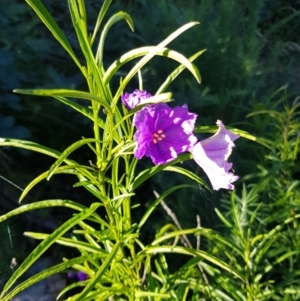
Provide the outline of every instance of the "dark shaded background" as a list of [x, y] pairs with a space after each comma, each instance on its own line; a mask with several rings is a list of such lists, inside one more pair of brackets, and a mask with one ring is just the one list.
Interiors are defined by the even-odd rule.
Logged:
[[[198, 113], [198, 125], [213, 125], [218, 118], [226, 124], [246, 130], [255, 135], [266, 137], [273, 131], [254, 122], [245, 116], [266, 101], [270, 94], [285, 84], [290, 95], [299, 93], [300, 71], [299, 67], [300, 49], [300, 1], [268, 0], [187, 1], [183, 0], [145, 0], [127, 1], [114, 1], [109, 13], [124, 10], [132, 16], [136, 31], [132, 33], [125, 22], [120, 22], [111, 29], [106, 41], [104, 58], [106, 67], [126, 51], [145, 45], [155, 45], [180, 26], [189, 21], [200, 21], [200, 25], [191, 29], [168, 46], [188, 56], [201, 49], [208, 49], [196, 62], [204, 81], [199, 86], [186, 70], [169, 88], [178, 104], [188, 103], [190, 110]], [[24, 1], [1, 0], [0, 21], [1, 26], [0, 43], [0, 137], [28, 139], [61, 151], [83, 136], [88, 137], [92, 135], [91, 125], [78, 114], [52, 99], [12, 94], [13, 88], [65, 88], [87, 90], [86, 86], [75, 65], [30, 8]], [[70, 216], [70, 212], [54, 209], [29, 213], [0, 225], [0, 281], [7, 278], [12, 271], [9, 266], [12, 256], [21, 261], [36, 243], [22, 236], [22, 231], [50, 232]], [[213, 208], [219, 205], [219, 200], [226, 191], [209, 192], [200, 187], [197, 192], [183, 191], [170, 199], [170, 205], [182, 222], [183, 227], [194, 226], [196, 222], [195, 215], [200, 214], [204, 226], [215, 228], [217, 220]], [[49, 168], [54, 160], [35, 153], [8, 148], [0, 148], [0, 174], [23, 189], [34, 178]], [[68, 176], [56, 176], [49, 182], [40, 183], [26, 198], [24, 203], [51, 198], [68, 198], [88, 205], [95, 200], [81, 188], [71, 188], [76, 180]], [[236, 174], [243, 176], [255, 171], [258, 163], [262, 163], [267, 150], [252, 142], [239, 139], [232, 158]], [[163, 58], [154, 58], [143, 70], [144, 88], [153, 94], [177, 64]], [[153, 189], [162, 192], [170, 186], [187, 181], [179, 176], [160, 174], [138, 192], [135, 201], [143, 204], [135, 212], [137, 218], [153, 200]], [[43, 0], [45, 4], [75, 49], [76, 53], [80, 52], [72, 26], [66, 1], [54, 0]], [[0, 215], [17, 207], [20, 190], [0, 177]], [[145, 240], [169, 218], [159, 208], [145, 232]], [[102, 1], [86, 0], [90, 28], [91, 32]], [[86, 165], [93, 157], [86, 148], [71, 156]], [[64, 251], [57, 247], [58, 252], [46, 254], [54, 261], [59, 261]], [[137, 82], [131, 82], [128, 91], [136, 88]], [[187, 162], [187, 167], [194, 169], [193, 162]], [[120, 77], [127, 71], [126, 67], [120, 70]], [[146, 159], [140, 166], [150, 165]], [[198, 173], [205, 178], [204, 174], [199, 168]]]

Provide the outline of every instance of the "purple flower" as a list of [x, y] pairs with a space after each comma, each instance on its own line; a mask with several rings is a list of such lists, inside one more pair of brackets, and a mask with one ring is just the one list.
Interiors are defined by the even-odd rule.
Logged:
[[133, 119], [133, 123], [137, 128], [134, 138], [137, 143], [134, 153], [136, 158], [140, 159], [144, 156], [149, 156], [154, 164], [164, 164], [176, 158], [179, 154], [188, 150], [195, 144], [197, 140], [195, 136], [193, 135], [194, 125], [197, 115], [193, 113], [188, 112], [186, 105], [180, 107], [176, 107], [173, 109], [164, 103], [160, 103], [152, 105], [147, 105], [135, 114]]
[[211, 137], [195, 144], [191, 150], [193, 157], [196, 162], [205, 172], [209, 178], [214, 190], [217, 190], [221, 188], [230, 189], [234, 189], [234, 185], [230, 184], [239, 179], [239, 177], [228, 171], [232, 168], [232, 163], [228, 163], [227, 160], [231, 153], [234, 146], [233, 141], [239, 138], [239, 135], [233, 133], [225, 128], [222, 121], [218, 120], [217, 123], [219, 129], [217, 133]]
[[77, 273], [77, 277], [79, 281], [84, 281], [88, 279], [88, 275], [82, 271], [80, 271]]
[[144, 90], [141, 91], [137, 89], [132, 93], [129, 93], [127, 92], [121, 96], [121, 99], [124, 104], [130, 109], [132, 109], [138, 105], [144, 103], [145, 103], [145, 99], [150, 98], [152, 95], [146, 91]]
[[87, 274], [82, 271], [78, 271], [77, 275], [75, 272], [68, 272], [68, 278], [77, 278], [79, 282], [80, 281], [84, 281], [88, 279], [89, 278]]

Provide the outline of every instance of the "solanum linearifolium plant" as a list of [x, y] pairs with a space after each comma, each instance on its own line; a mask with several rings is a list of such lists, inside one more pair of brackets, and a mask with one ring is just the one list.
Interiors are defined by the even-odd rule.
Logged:
[[[6, 284], [1, 294], [0, 300], [7, 301], [26, 288], [55, 273], [77, 271], [78, 281], [64, 289], [59, 297], [71, 294], [74, 287], [83, 289], [67, 300], [186, 300], [191, 297], [218, 296], [219, 292], [212, 289], [200, 263], [204, 260], [206, 269], [210, 265], [217, 266], [243, 281], [239, 273], [217, 258], [201, 250], [176, 243], [178, 237], [201, 234], [209, 230], [198, 227], [184, 230], [169, 224], [161, 228], [158, 234], [150, 244], [146, 245], [140, 240], [140, 234], [149, 217], [161, 201], [176, 190], [194, 186], [178, 185], [160, 193], [138, 222], [131, 215], [132, 206], [131, 199], [137, 188], [156, 173], [166, 170], [176, 172], [192, 179], [202, 185], [206, 185], [195, 173], [175, 164], [187, 160], [194, 160], [206, 173], [214, 189], [234, 189], [233, 183], [239, 178], [230, 171], [232, 164], [227, 162], [239, 131], [228, 131], [221, 121], [217, 120], [217, 127], [205, 127], [210, 133], [213, 128], [216, 134], [202, 141], [197, 141], [195, 126], [197, 115], [189, 111], [185, 104], [175, 107], [168, 104], [173, 94], [165, 91], [169, 85], [184, 69], [188, 69], [200, 84], [200, 74], [193, 61], [202, 54], [202, 50], [187, 58], [175, 51], [167, 48], [168, 44], [198, 22], [192, 22], [182, 26], [156, 46], [147, 46], [129, 51], [116, 60], [106, 69], [103, 64], [105, 39], [111, 27], [118, 21], [125, 20], [133, 31], [133, 21], [129, 15], [121, 11], [113, 14], [104, 25], [104, 18], [112, 0], [105, 0], [99, 13], [93, 32], [88, 32], [87, 17], [83, 0], [68, 0], [72, 21], [85, 62], [79, 61], [67, 39], [45, 7], [39, 0], [26, 0], [61, 45], [69, 54], [86, 80], [88, 91], [64, 89], [46, 90], [14, 90], [18, 93], [52, 97], [75, 110], [93, 123], [93, 138], [82, 138], [61, 152], [33, 142], [5, 138], [1, 138], [0, 145], [21, 148], [45, 154], [56, 159], [55, 163], [46, 171], [32, 181], [24, 190], [20, 198], [21, 201], [33, 187], [41, 181], [62, 173], [75, 175], [79, 180], [74, 186], [82, 186], [94, 196], [95, 201], [89, 208], [70, 200], [45, 200], [22, 206], [0, 217], [0, 222], [12, 216], [32, 210], [50, 207], [66, 207], [75, 212], [73, 216], [51, 234], [25, 232], [26, 236], [43, 240], [20, 265]], [[155, 93], [143, 90], [141, 76], [142, 67], [156, 55], [177, 61], [179, 65], [166, 79]], [[53, 243], [61, 244], [78, 250], [78, 258], [63, 258], [62, 263], [42, 271], [16, 286], [16, 282]], [[68, 158], [70, 154], [86, 144], [94, 152], [93, 164], [84, 165]], [[189, 256], [190, 260], [175, 273], [170, 274], [165, 254], [173, 253]], [[118, 70], [133, 59], [136, 63], [126, 76], [118, 79], [121, 83], [115, 92], [111, 88], [111, 80], [118, 76]], [[136, 169], [138, 161], [145, 156], [150, 158], [155, 165], [137, 174]], [[137, 75], [140, 80], [140, 88], [129, 92], [126, 85]], [[86, 99], [86, 105], [81, 105], [72, 99]], [[100, 206], [106, 213], [105, 217], [96, 213]], [[64, 237], [65, 233], [72, 233], [71, 237]], [[245, 137], [252, 138], [246, 133], [240, 132]]]

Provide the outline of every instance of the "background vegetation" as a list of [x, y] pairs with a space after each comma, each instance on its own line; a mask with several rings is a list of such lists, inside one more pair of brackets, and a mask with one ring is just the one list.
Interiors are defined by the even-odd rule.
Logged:
[[[133, 17], [136, 29], [134, 33], [120, 23], [112, 28], [106, 44], [105, 59], [108, 64], [125, 52], [136, 47], [156, 44], [181, 25], [191, 20], [200, 21], [200, 25], [192, 29], [170, 45], [187, 56], [200, 49], [208, 49], [196, 62], [203, 79], [202, 85], [198, 85], [188, 72], [182, 74], [170, 88], [177, 103], [188, 103], [190, 110], [197, 112], [199, 125], [210, 125], [220, 118], [225, 124], [243, 129], [260, 138], [268, 147], [247, 140], [239, 139], [231, 159], [234, 164], [235, 173], [241, 177], [234, 192], [222, 191], [213, 193], [200, 188], [197, 192], [183, 191], [165, 201], [177, 216], [183, 228], [196, 224], [196, 215], [201, 216], [201, 225], [219, 232], [224, 241], [213, 235], [202, 239], [201, 248], [209, 250], [217, 257], [229, 263], [247, 277], [249, 283], [247, 287], [239, 281], [230, 281], [222, 271], [207, 266], [206, 272], [211, 287], [218, 287], [222, 293], [214, 300], [298, 300], [300, 295], [299, 218], [300, 193], [299, 188], [300, 167], [299, 160], [299, 112], [300, 4], [296, 1], [270, 0], [238, 1], [234, 0], [214, 1], [180, 0], [143, 0], [127, 1], [114, 1], [110, 11], [124, 10]], [[74, 65], [23, 0], [2, 0], [4, 9], [0, 13], [1, 30], [0, 43], [0, 137], [25, 138], [62, 150], [82, 136], [87, 136], [92, 129], [75, 113], [51, 99], [15, 95], [11, 92], [13, 88], [86, 88]], [[8, 277], [11, 257], [18, 255], [20, 262], [34, 243], [22, 237], [22, 230], [51, 231], [65, 219], [65, 212], [49, 211], [24, 215], [24, 220], [16, 219], [0, 226], [1, 247], [0, 282]], [[31, 179], [47, 169], [52, 162], [49, 158], [11, 149], [0, 149], [1, 166], [0, 174], [24, 188]], [[69, 198], [87, 204], [92, 202], [81, 188], [72, 189], [73, 181], [65, 175], [50, 179], [51, 183], [43, 183], [28, 197], [27, 202], [49, 198]], [[161, 82], [173, 68], [172, 62], [157, 57], [143, 69], [144, 88], [154, 93]], [[159, 191], [183, 181], [181, 177], [161, 174], [137, 193], [137, 201], [143, 205], [136, 210], [137, 217], [153, 200], [153, 190]], [[65, 33], [74, 49], [78, 48], [65, 1], [43, 1]], [[0, 178], [0, 214], [17, 207], [19, 189]], [[153, 218], [152, 228], [147, 229], [146, 235], [152, 236], [154, 231], [170, 219], [162, 207]], [[100, 1], [87, 0], [87, 9], [91, 28], [101, 5]], [[91, 153], [75, 153], [78, 160], [85, 162], [91, 159]], [[64, 251], [59, 249], [57, 261]], [[150, 164], [146, 159], [142, 164]], [[137, 88], [132, 82], [132, 89]]]

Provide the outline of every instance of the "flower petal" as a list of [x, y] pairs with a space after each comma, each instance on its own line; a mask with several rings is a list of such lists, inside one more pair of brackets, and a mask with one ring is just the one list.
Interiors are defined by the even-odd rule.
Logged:
[[196, 137], [193, 135], [194, 125], [197, 115], [192, 113], [189, 113], [186, 104], [182, 107], [176, 107], [173, 109], [164, 103], [159, 103], [152, 105], [147, 105], [135, 114], [133, 120], [133, 124], [137, 127], [137, 131], [134, 136], [137, 143], [134, 153], [138, 159], [142, 158], [144, 155], [150, 157], [154, 164], [164, 164], [174, 159], [181, 153], [190, 149], [197, 141]]
[[79, 271], [77, 274], [78, 280], [80, 281], [84, 281], [88, 279], [88, 275], [82, 271]]
[[127, 92], [121, 96], [121, 99], [124, 104], [125, 105], [130, 109], [132, 109], [138, 105], [143, 103], [144, 100], [151, 97], [152, 95], [146, 91], [144, 90], [139, 91], [141, 90], [136, 89], [133, 93], [129, 93]]
[[239, 135], [233, 133], [225, 128], [222, 121], [218, 120], [217, 123], [219, 129], [217, 133], [211, 137], [195, 144], [191, 151], [194, 159], [199, 166], [203, 169], [209, 178], [214, 190], [217, 190], [221, 188], [230, 189], [234, 189], [234, 185], [231, 184], [236, 181], [239, 177], [228, 171], [232, 168], [232, 163], [228, 163], [227, 160], [231, 153], [234, 146], [233, 141], [239, 138]]

